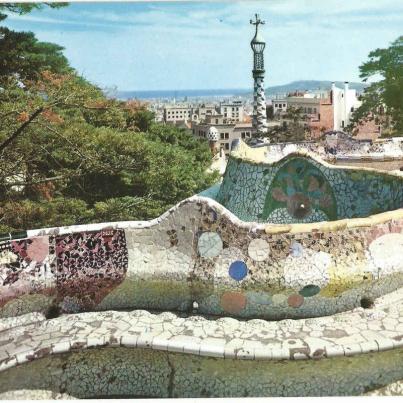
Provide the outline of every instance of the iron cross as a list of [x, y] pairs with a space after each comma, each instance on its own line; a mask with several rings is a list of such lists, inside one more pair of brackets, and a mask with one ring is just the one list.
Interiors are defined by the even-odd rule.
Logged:
[[255, 20], [254, 22], [251, 18], [250, 23], [250, 24], [255, 25], [257, 30], [259, 24], [265, 24], [265, 21], [262, 21], [259, 16], [259, 14], [255, 14]]

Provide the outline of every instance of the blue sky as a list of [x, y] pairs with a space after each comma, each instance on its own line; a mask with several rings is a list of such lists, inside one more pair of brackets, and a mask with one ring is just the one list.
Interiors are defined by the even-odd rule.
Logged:
[[253, 27], [248, 24], [256, 11], [267, 21], [262, 31], [267, 43], [265, 52], [266, 86], [282, 84], [301, 79], [359, 81], [358, 66], [366, 59], [369, 52], [378, 47], [386, 47], [402, 33], [403, 23], [403, 2], [399, 0], [274, 0], [246, 1], [190, 1], [70, 3], [68, 7], [56, 10], [48, 9], [33, 12], [25, 16], [11, 15], [2, 23], [11, 29], [33, 31], [40, 40], [57, 43], [65, 47], [65, 54], [72, 66], [88, 79], [103, 88], [117, 86], [119, 90], [154, 90], [230, 88], [252, 88], [251, 68], [252, 56], [249, 43], [253, 35]]

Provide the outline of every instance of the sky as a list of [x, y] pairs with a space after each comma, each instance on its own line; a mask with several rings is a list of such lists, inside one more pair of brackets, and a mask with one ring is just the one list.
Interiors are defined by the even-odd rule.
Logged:
[[250, 42], [254, 34], [254, 28], [248, 22], [257, 12], [266, 23], [261, 29], [267, 44], [265, 50], [266, 86], [280, 85], [299, 80], [359, 81], [359, 65], [366, 60], [369, 52], [378, 47], [388, 47], [398, 36], [403, 34], [403, 2], [399, 0], [246, 0], [241, 1], [191, 1], [85, 2], [75, 2], [62, 9], [45, 9], [21, 16], [11, 15], [1, 23], [12, 29], [34, 32], [39, 40], [57, 43], [65, 48], [64, 54], [75, 69], [90, 81], [101, 87], [135, 91], [156, 90], [251, 88], [253, 84], [251, 73], [252, 65], [252, 53]]

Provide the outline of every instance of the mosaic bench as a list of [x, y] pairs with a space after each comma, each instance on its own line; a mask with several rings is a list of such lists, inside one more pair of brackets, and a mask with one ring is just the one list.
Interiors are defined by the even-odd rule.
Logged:
[[359, 306], [371, 306], [373, 299], [397, 289], [403, 285], [403, 182], [403, 174], [363, 169], [335, 167], [302, 153], [292, 154], [268, 165], [248, 160], [243, 144], [231, 155], [222, 184], [183, 201], [157, 219], [146, 222], [123, 222], [33, 230], [29, 230], [25, 238], [0, 242], [0, 318], [38, 311], [49, 314], [118, 309], [171, 310], [235, 317], [274, 319], [311, 317], [329, 315]]

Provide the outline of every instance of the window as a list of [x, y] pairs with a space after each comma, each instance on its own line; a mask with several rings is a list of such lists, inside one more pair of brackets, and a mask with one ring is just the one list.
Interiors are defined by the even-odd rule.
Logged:
[[225, 133], [225, 139], [229, 139], [229, 133]]
[[223, 140], [224, 138], [224, 133], [220, 133], [220, 139]]
[[344, 120], [342, 120], [341, 127], [344, 128]]
[[313, 113], [317, 114], [315, 113], [317, 113], [317, 108], [313, 108]]
[[215, 123], [218, 124], [218, 119], [215, 119]]
[[225, 149], [228, 150], [229, 150], [229, 143], [226, 143], [225, 145]]
[[354, 112], [354, 107], [351, 107], [350, 111], [353, 112]]
[[312, 113], [312, 109], [310, 106], [308, 109], [308, 113], [311, 114]]
[[245, 132], [241, 132], [241, 137], [243, 140], [244, 138], [245, 140], [246, 134]]

